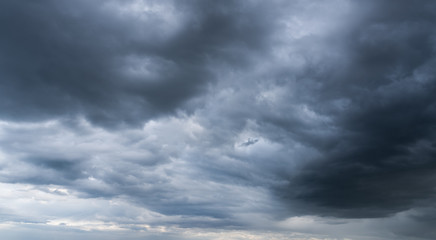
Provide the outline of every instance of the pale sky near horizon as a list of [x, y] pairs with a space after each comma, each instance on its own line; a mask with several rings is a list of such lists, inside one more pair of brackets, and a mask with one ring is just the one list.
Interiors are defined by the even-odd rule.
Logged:
[[7, 240], [35, 239], [218, 240], [391, 240], [430, 240], [436, 238], [436, 50], [436, 1], [376, 0], [274, 0], [270, 1], [248, 0], [1, 0], [0, 8], [0, 238]]

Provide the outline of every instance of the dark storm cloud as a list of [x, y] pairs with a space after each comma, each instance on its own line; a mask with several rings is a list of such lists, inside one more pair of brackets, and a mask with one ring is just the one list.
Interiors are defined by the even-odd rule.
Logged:
[[[434, 222], [436, 193], [436, 69], [436, 33], [434, 29], [436, 4], [430, 0], [414, 4], [406, 1], [305, 1], [64, 1], [1, 1], [0, 9], [0, 108], [0, 182], [29, 185], [51, 194], [85, 202], [97, 199], [113, 203], [116, 210], [102, 214], [111, 222], [134, 225], [128, 228], [144, 229], [144, 224], [223, 229], [286, 229], [311, 233], [334, 232], [329, 238], [353, 236], [390, 231], [404, 238], [420, 236], [430, 239], [436, 235], [429, 230]], [[94, 219], [100, 209], [89, 208], [88, 218]]]
[[[262, 9], [261, 4], [247, 4], [235, 1], [223, 1], [210, 3], [190, 1], [135, 2], [101, 1], [48, 1], [2, 1], [0, 6], [1, 16], [0, 30], [3, 36], [0, 42], [1, 60], [0, 58], [1, 90], [0, 117], [4, 119], [27, 121], [55, 118], [73, 118], [77, 116], [84, 116], [94, 123], [106, 126], [139, 124], [152, 117], [168, 113], [182, 106], [186, 101], [202, 92], [207, 83], [214, 81], [214, 76], [211, 71], [210, 63], [241, 65], [248, 60], [243, 52], [262, 50], [269, 30], [267, 14], [259, 16], [255, 14]], [[162, 7], [161, 12], [145, 11], [140, 13], [142, 5]], [[123, 11], [133, 11], [134, 15], [124, 14]]]
[[[156, 117], [171, 113], [180, 108], [191, 110], [192, 106], [185, 105], [189, 100], [205, 93], [206, 89], [217, 81], [216, 73], [222, 70], [230, 72], [250, 68], [251, 56], [259, 56], [270, 48], [270, 39], [276, 29], [275, 15], [279, 12], [278, 6], [258, 2], [222, 1], [163, 1], [158, 3], [153, 1], [39, 1], [27, 2], [3, 1], [0, 5], [1, 18], [0, 29], [5, 35], [0, 41], [0, 50], [3, 54], [0, 58], [0, 118], [10, 121], [29, 122], [60, 118], [65, 125], [80, 125], [75, 119], [82, 117], [96, 125], [105, 127], [122, 126], [136, 126]], [[185, 197], [202, 185], [193, 185], [185, 191], [185, 186], [167, 172], [158, 172], [154, 166], [170, 163], [169, 158], [178, 158], [183, 152], [175, 154], [158, 146], [159, 151], [148, 154], [139, 154], [133, 159], [116, 154], [134, 146], [150, 150], [150, 142], [143, 146], [137, 145], [144, 137], [117, 145], [112, 149], [106, 148], [106, 152], [113, 152], [114, 156], [108, 157], [96, 150], [95, 145], [82, 149], [70, 141], [68, 136], [59, 136], [52, 145], [53, 137], [43, 140], [45, 136], [62, 134], [57, 124], [48, 128], [54, 130], [40, 133], [27, 129], [16, 132], [3, 132], [10, 138], [3, 141], [2, 150], [15, 158], [17, 164], [6, 166], [2, 176], [4, 182], [35, 184], [57, 184], [78, 191], [78, 195], [85, 198], [127, 196], [135, 203], [166, 215], [204, 216], [222, 220], [209, 225], [238, 225], [232, 218], [227, 207], [233, 206], [231, 197], [220, 197], [226, 204], [202, 199], [203, 192], [195, 201]], [[89, 133], [80, 126], [74, 126], [72, 139], [81, 136], [80, 142], [84, 142]], [[36, 141], [41, 149], [33, 149], [31, 141]], [[190, 178], [192, 173], [184, 169], [189, 176], [176, 176]], [[140, 9], [155, 6], [151, 11]], [[78, 152], [79, 158], [70, 158]], [[22, 167], [20, 172], [15, 170], [18, 166]], [[231, 187], [222, 191], [232, 191]]]
[[[47, 157], [49, 158], [30, 158], [25, 160], [25, 162], [29, 163], [35, 167], [40, 169], [40, 173], [25, 180], [33, 184], [50, 184], [54, 183], [61, 184], [69, 184], [69, 182], [84, 177], [84, 175], [80, 166], [81, 161], [78, 159], [65, 159], [53, 158]], [[21, 183], [26, 181], [20, 180]]]
[[[300, 140], [316, 149], [322, 156], [303, 167], [301, 171], [290, 177], [288, 187], [278, 189], [278, 194], [292, 202], [303, 205], [302, 212], [307, 213], [351, 218], [382, 217], [423, 205], [435, 200], [436, 144], [436, 99], [435, 58], [436, 34], [434, 30], [436, 4], [431, 1], [423, 1], [418, 4], [408, 2], [372, 1], [357, 4], [365, 13], [361, 20], [344, 30], [342, 37], [338, 40], [345, 48], [344, 61], [339, 65], [332, 64], [332, 73], [321, 76], [308, 76], [316, 79], [322, 87], [318, 90], [312, 90], [313, 101], [306, 102], [314, 111], [329, 118], [329, 122], [319, 127], [319, 133], [296, 130], [290, 122], [279, 125], [275, 122], [269, 122], [296, 135]], [[322, 137], [322, 129], [330, 131], [329, 137]]]

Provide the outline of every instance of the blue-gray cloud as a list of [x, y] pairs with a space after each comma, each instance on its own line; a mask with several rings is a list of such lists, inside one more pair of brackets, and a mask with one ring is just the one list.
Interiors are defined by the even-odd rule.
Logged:
[[[11, 190], [10, 194], [21, 199], [36, 195], [32, 204], [17, 203], [1, 213], [10, 222], [36, 224], [39, 230], [51, 225], [87, 230], [83, 222], [106, 230], [114, 226], [133, 231], [154, 229], [150, 236], [184, 239], [183, 235], [158, 234], [160, 227], [167, 227], [176, 232], [213, 228], [225, 231], [298, 231], [307, 234], [319, 234], [317, 238], [388, 239], [435, 238], [431, 228], [434, 217], [436, 155], [435, 38], [435, 3], [427, 0], [415, 5], [405, 1], [332, 1], [272, 1], [267, 3], [258, 1], [47, 1], [26, 2], [4, 1], [0, 3], [0, 90], [0, 181], [6, 186], [15, 185], [23, 188], [24, 195]], [[63, 209], [62, 201], [77, 203], [78, 214]], [[83, 203], [97, 201], [106, 207], [90, 207]], [[51, 201], [55, 204], [53, 213], [42, 205]], [[20, 208], [41, 209], [25, 215]]]

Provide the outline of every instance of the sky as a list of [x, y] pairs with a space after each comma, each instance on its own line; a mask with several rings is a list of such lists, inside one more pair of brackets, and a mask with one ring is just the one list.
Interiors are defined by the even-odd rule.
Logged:
[[7, 240], [42, 239], [177, 240], [428, 240], [436, 238], [436, 3], [430, 0], [413, 1], [403, 0], [274, 0], [268, 1], [248, 0], [1, 0], [0, 8], [0, 237]]

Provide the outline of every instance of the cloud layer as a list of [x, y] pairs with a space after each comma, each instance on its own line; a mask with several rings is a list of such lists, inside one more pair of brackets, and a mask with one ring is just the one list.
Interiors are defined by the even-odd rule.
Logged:
[[435, 66], [436, 32], [433, 28], [436, 9], [435, 2], [381, 1], [206, 1], [47, 1], [26, 2], [4, 1], [0, 3], [0, 98], [0, 181], [3, 187], [0, 231], [15, 239], [23, 239], [33, 233], [42, 238], [49, 233], [68, 238], [96, 239], [103, 236], [115, 238], [190, 239], [433, 239], [436, 235], [433, 230], [436, 194], [436, 96]]

